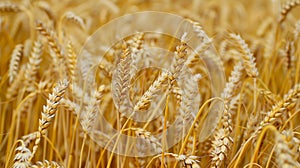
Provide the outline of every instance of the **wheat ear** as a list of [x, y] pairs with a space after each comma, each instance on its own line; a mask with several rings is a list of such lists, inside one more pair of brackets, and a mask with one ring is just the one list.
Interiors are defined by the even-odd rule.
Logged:
[[128, 42], [130, 46], [131, 50], [131, 58], [132, 60], [130, 69], [130, 73], [131, 75], [135, 75], [135, 74], [138, 69], [137, 65], [142, 56], [142, 55], [144, 51], [144, 33], [140, 32], [136, 34], [131, 41]]
[[284, 6], [281, 10], [281, 13], [279, 22], [282, 23], [286, 18], [286, 17], [291, 10], [297, 6], [300, 5], [300, 0], [289, 0]]
[[43, 136], [47, 134], [47, 130], [52, 121], [56, 114], [55, 114], [57, 110], [59, 104], [68, 86], [68, 82], [67, 80], [63, 80], [63, 81], [58, 83], [58, 84], [53, 90], [51, 94], [49, 94], [49, 96], [47, 100], [47, 103], [44, 107], [43, 105], [42, 117], [39, 121], [39, 126], [38, 131], [36, 137], [35, 143], [33, 147], [32, 156], [30, 159], [31, 160], [34, 156], [37, 151], [39, 144], [41, 140], [41, 136]]
[[20, 139], [21, 145], [22, 146], [18, 146], [16, 149], [16, 154], [14, 158], [14, 163], [12, 167], [15, 168], [26, 168], [31, 166], [31, 164], [29, 160], [32, 156], [32, 154], [30, 150], [26, 147], [25, 143], [21, 140]]
[[36, 78], [36, 75], [39, 68], [40, 62], [41, 64], [41, 57], [43, 48], [42, 50], [42, 43], [39, 41], [35, 41], [34, 44], [31, 54], [29, 57], [29, 62], [28, 62], [26, 67], [24, 77], [25, 75], [25, 85], [26, 89], [30, 91], [33, 90], [32, 85]]
[[10, 99], [15, 96], [16, 96], [21, 85], [22, 80], [23, 82], [24, 74], [24, 66], [21, 66], [21, 68], [18, 74], [17, 75], [15, 80], [13, 80], [12, 84], [8, 87], [7, 91], [5, 97], [6, 95], [6, 99]]
[[54, 52], [58, 59], [59, 60], [63, 60], [63, 54], [62, 56], [61, 51], [58, 45], [56, 40], [55, 39], [50, 33], [48, 29], [44, 26], [42, 22], [37, 22], [36, 28], [39, 33], [45, 37], [48, 41], [48, 43], [51, 48]]
[[186, 42], [182, 40], [180, 44], [176, 48], [175, 55], [175, 59], [171, 66], [171, 72], [172, 74], [171, 79], [171, 83], [175, 82], [175, 81], [179, 76], [185, 63], [187, 59], [187, 44]]
[[103, 85], [101, 85], [98, 90], [94, 91], [92, 94], [91, 99], [90, 99], [88, 104], [85, 109], [84, 113], [81, 114], [80, 118], [80, 122], [82, 126], [85, 133], [89, 133], [92, 132], [92, 127], [94, 126], [94, 122], [97, 117], [98, 111], [97, 106], [99, 103], [102, 96], [102, 94], [104, 90], [105, 86]]
[[18, 72], [19, 68], [20, 61], [23, 54], [23, 50], [24, 48], [23, 44], [20, 44], [16, 45], [13, 51], [10, 62], [9, 67], [9, 83], [11, 84]]
[[78, 16], [74, 13], [70, 11], [69, 11], [65, 13], [64, 16], [66, 20], [73, 23], [77, 25], [83, 30], [85, 30], [85, 25], [84, 20], [80, 17]]
[[231, 145], [233, 142], [233, 140], [230, 135], [232, 132], [232, 119], [231, 115], [232, 110], [230, 108], [229, 110], [230, 103], [233, 97], [236, 93], [237, 87], [241, 80], [243, 68], [242, 63], [243, 62], [239, 62], [234, 68], [232, 72], [228, 82], [227, 82], [223, 92], [221, 95], [224, 101], [224, 112], [221, 119], [221, 128], [218, 128], [215, 134], [214, 135], [214, 139], [212, 142], [211, 154], [212, 156], [212, 167], [221, 167], [222, 164], [227, 156], [230, 149]]
[[256, 67], [255, 58], [249, 48], [245, 41], [242, 39], [240, 35], [232, 34], [230, 34], [230, 37], [236, 42], [242, 56], [243, 64], [244, 62], [245, 69], [248, 75], [248, 76], [252, 77], [256, 77], [260, 74], [259, 73]]
[[39, 1], [37, 4], [37, 5], [41, 10], [45, 12], [50, 19], [55, 22], [56, 18], [55, 20], [55, 15], [50, 6], [46, 1]]
[[119, 62], [117, 66], [117, 68], [115, 72], [115, 78], [112, 82], [115, 87], [113, 87], [113, 95], [115, 98], [118, 109], [121, 113], [120, 112], [122, 119], [125, 112], [129, 111], [130, 106], [129, 105], [130, 101], [128, 95], [129, 97], [130, 77], [130, 65], [131, 63], [130, 50], [127, 44], [125, 42], [122, 47], [122, 51]]
[[276, 104], [272, 107], [271, 111], [267, 112], [267, 114], [264, 118], [259, 124], [258, 128], [256, 130], [253, 134], [254, 138], [255, 137], [261, 132], [264, 127], [268, 125], [273, 123], [274, 121], [282, 116], [285, 111], [289, 111], [293, 109], [295, 107], [296, 103], [300, 97], [300, 84], [296, 84], [284, 97], [280, 102]]
[[158, 94], [159, 91], [161, 86], [163, 85], [163, 83], [167, 81], [169, 76], [169, 72], [166, 72], [164, 70], [152, 84], [149, 88], [143, 95], [139, 100], [134, 107], [134, 111], [138, 111], [140, 110], [147, 109], [150, 105], [150, 103], [155, 95]]
[[75, 71], [77, 64], [77, 56], [72, 43], [70, 42], [72, 41], [69, 41], [67, 47], [68, 54], [67, 55], [67, 65], [69, 77], [72, 81], [75, 81]]
[[285, 136], [281, 134], [277, 131], [275, 137], [276, 144], [275, 147], [275, 154], [277, 158], [276, 160], [277, 164], [277, 166], [284, 168], [287, 168], [300, 167], [300, 164], [293, 158], [297, 158], [294, 152], [290, 149], [287, 141]]

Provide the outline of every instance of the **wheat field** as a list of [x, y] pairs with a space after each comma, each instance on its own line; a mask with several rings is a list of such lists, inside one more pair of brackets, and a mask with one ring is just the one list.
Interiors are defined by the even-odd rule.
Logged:
[[223, 168], [289, 168], [300, 167], [300, 0], [173, 0], [25, 0], [2, 1], [0, 6], [0, 167], [12, 168], [39, 167], [100, 167], [148, 168], [152, 167]]

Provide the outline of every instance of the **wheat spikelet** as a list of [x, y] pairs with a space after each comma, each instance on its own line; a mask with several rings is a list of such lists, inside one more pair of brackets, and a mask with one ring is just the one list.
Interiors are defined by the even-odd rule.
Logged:
[[40, 63], [41, 63], [42, 47], [42, 43], [38, 41], [37, 40], [34, 44], [31, 54], [29, 57], [29, 62], [28, 62], [26, 67], [24, 76], [25, 80], [25, 86], [29, 91], [33, 90], [32, 85], [36, 78], [36, 75], [39, 68]]
[[14, 12], [12, 13], [20, 12], [21, 10], [21, 8], [17, 5], [13, 3], [9, 2], [1, 2], [0, 5], [0, 12], [6, 13], [9, 12]]
[[284, 6], [281, 10], [281, 13], [279, 22], [282, 23], [286, 18], [286, 17], [291, 10], [297, 6], [300, 5], [300, 0], [289, 0]]
[[230, 34], [230, 36], [237, 44], [240, 50], [242, 57], [246, 72], [247, 72], [248, 76], [252, 77], [256, 77], [260, 74], [259, 73], [256, 67], [255, 58], [251, 52], [248, 46], [245, 42], [241, 37], [240, 35], [232, 34]]
[[24, 48], [23, 44], [19, 44], [17, 45], [16, 45], [11, 56], [11, 58], [9, 66], [9, 83], [11, 84], [17, 74], [19, 69], [19, 65], [21, 58], [23, 54], [23, 50]]
[[56, 114], [57, 108], [68, 86], [68, 82], [69, 81], [65, 80], [61, 82], [54, 88], [52, 93], [50, 95], [49, 93], [49, 98], [47, 100], [47, 105], [43, 106], [42, 117], [39, 121], [39, 126], [38, 131], [36, 137], [35, 143], [33, 147], [33, 149], [32, 156], [30, 160], [33, 158], [35, 153], [37, 152], [38, 146], [41, 140], [41, 136], [42, 136], [46, 135], [47, 131], [47, 129], [51, 123]]
[[85, 25], [84, 20], [80, 17], [78, 16], [74, 13], [70, 11], [66, 12], [64, 15], [66, 20], [73, 23], [77, 25], [82, 29], [85, 30]]
[[26, 168], [31, 166], [31, 164], [29, 160], [32, 156], [32, 155], [31, 151], [27, 148], [23, 141], [19, 141], [21, 142], [21, 146], [19, 146], [15, 149], [16, 153], [15, 157], [14, 158], [14, 163], [12, 167], [15, 168]]
[[69, 40], [67, 47], [68, 54], [67, 55], [67, 66], [68, 70], [69, 78], [73, 80], [71, 81], [75, 81], [75, 71], [77, 64], [77, 56], [74, 49], [73, 45]]
[[256, 130], [253, 134], [254, 137], [256, 137], [261, 131], [264, 127], [270, 124], [271, 124], [277, 119], [282, 116], [285, 111], [289, 111], [293, 109], [295, 106], [300, 96], [300, 84], [296, 84], [284, 97], [283, 100], [282, 100], [277, 103], [272, 107], [271, 111], [267, 112], [267, 114], [264, 118], [259, 124], [258, 128]]

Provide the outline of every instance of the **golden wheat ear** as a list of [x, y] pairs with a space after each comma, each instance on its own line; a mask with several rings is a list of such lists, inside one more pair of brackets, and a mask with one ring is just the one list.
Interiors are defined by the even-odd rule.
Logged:
[[19, 68], [20, 61], [22, 56], [23, 56], [23, 51], [24, 47], [23, 44], [19, 44], [17, 45], [16, 45], [13, 51], [10, 62], [9, 67], [9, 83], [11, 84], [15, 78], [16, 74], [17, 75]]
[[53, 119], [55, 117], [58, 106], [68, 86], [68, 83], [70, 83], [66, 80], [62, 80], [64, 81], [59, 82], [52, 92], [49, 96], [47, 100], [47, 104], [43, 106], [42, 117], [39, 121], [39, 126], [35, 141], [35, 143], [33, 147], [32, 155], [30, 159], [31, 160], [34, 156], [37, 151], [39, 145], [41, 140], [41, 137], [46, 135], [47, 134], [47, 130]]
[[290, 11], [299, 5], [300, 5], [300, 0], [291, 0], [287, 1], [283, 8], [281, 10], [279, 22], [281, 23], [284, 22], [284, 21], [286, 18], [288, 14], [289, 12], [290, 14]]

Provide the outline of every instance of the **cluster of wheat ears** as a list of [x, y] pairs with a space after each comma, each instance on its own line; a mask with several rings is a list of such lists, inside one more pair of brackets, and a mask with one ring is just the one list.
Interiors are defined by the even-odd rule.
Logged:
[[[300, 15], [299, 11], [300, 0], [227, 0], [212, 0], [174, 1], [168, 0], [111, 0], [49, 0], [13, 0], [0, 3], [0, 167], [187, 167], [194, 168], [219, 167], [300, 167], [300, 80]], [[113, 19], [126, 14], [147, 10], [157, 10], [178, 15], [189, 20], [197, 37], [187, 38], [190, 32], [185, 32], [179, 40], [166, 35], [146, 32], [138, 32], [110, 46], [95, 43], [89, 48], [107, 51], [99, 61], [93, 53], [82, 49], [88, 37], [100, 27]], [[128, 138], [139, 138], [141, 143], [128, 143], [107, 128], [112, 128]], [[154, 52], [149, 48], [166, 46], [172, 54], [158, 57], [159, 51]], [[201, 39], [195, 55], [188, 43], [194, 38]], [[218, 68], [224, 73], [224, 87], [220, 75], [213, 80], [214, 72], [209, 71]], [[209, 70], [203, 56], [205, 54], [216, 67]], [[164, 69], [139, 67], [158, 64], [168, 67]], [[126, 150], [123, 154], [116, 153], [118, 145], [124, 145]], [[116, 30], [131, 29], [131, 26], [115, 27]], [[133, 117], [138, 117], [147, 116], [143, 122], [138, 121]], [[175, 144], [170, 145], [167, 137], [177, 140]], [[214, 86], [218, 85], [222, 88], [216, 95]], [[101, 39], [111, 38], [102, 35]], [[123, 144], [116, 145], [121, 139]], [[91, 69], [95, 72], [91, 78]], [[151, 23], [150, 19], [143, 22]]]

